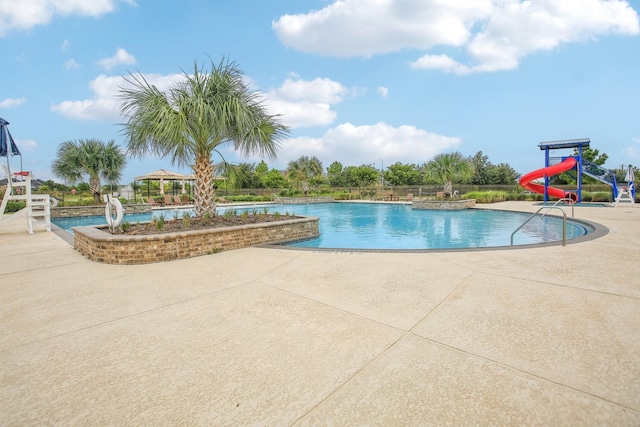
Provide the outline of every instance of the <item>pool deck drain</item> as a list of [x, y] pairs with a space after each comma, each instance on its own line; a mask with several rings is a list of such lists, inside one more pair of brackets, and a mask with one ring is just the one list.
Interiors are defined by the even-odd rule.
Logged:
[[[600, 238], [569, 245], [483, 251], [395, 253], [297, 251], [265, 248], [249, 248], [166, 263], [126, 266], [100, 264], [85, 259], [58, 235], [41, 231], [29, 236], [21, 219], [0, 226], [0, 246], [4, 254], [0, 269], [0, 324], [0, 426], [55, 424], [98, 425], [489, 425], [639, 425], [640, 419], [640, 287], [635, 260], [640, 252], [640, 208], [617, 207], [576, 209], [576, 218], [600, 223], [610, 231]], [[539, 207], [528, 202], [504, 202], [490, 208], [532, 212]]]

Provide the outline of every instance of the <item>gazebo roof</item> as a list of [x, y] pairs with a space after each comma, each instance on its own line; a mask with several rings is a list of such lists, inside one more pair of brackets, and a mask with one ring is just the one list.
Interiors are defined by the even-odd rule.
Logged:
[[188, 175], [184, 175], [176, 172], [170, 171], [164, 169], [160, 169], [135, 178], [136, 181], [143, 180], [161, 180], [159, 179], [168, 180], [194, 180], [195, 178], [194, 174]]

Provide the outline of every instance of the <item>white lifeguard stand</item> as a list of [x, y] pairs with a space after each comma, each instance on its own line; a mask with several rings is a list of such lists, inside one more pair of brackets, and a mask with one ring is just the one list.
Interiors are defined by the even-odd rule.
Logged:
[[635, 207], [635, 192], [636, 194], [635, 185], [635, 175], [633, 166], [629, 164], [625, 179], [627, 182], [627, 187], [623, 187], [618, 193], [614, 202], [614, 207], [617, 207], [621, 203], [628, 203]]
[[12, 173], [9, 162], [9, 155], [15, 156], [16, 155], [21, 156], [20, 152], [6, 126], [8, 122], [0, 117], [0, 157], [7, 157], [7, 164], [3, 166], [7, 180], [7, 184], [3, 198], [0, 207], [0, 225], [7, 223], [23, 215], [23, 209], [5, 218], [4, 214], [9, 201], [25, 201], [26, 206], [27, 230], [29, 234], [34, 234], [34, 224], [42, 224], [47, 231], [51, 231], [50, 211], [51, 199], [48, 194], [33, 194], [31, 185], [33, 176], [30, 172], [21, 172]]

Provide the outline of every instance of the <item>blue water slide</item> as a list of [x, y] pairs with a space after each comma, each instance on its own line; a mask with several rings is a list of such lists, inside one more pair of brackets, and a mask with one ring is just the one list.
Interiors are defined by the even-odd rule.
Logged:
[[618, 194], [617, 184], [615, 175], [614, 171], [607, 169], [601, 166], [583, 159], [582, 160], [582, 173], [612, 187], [613, 197], [614, 201]]

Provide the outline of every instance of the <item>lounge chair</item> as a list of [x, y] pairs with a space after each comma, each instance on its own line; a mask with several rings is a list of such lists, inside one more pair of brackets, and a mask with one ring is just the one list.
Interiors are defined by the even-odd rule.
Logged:
[[180, 198], [180, 196], [176, 195], [173, 196], [174, 203], [175, 205], [179, 205], [183, 204]]
[[408, 193], [406, 197], [406, 200], [409, 201], [413, 201], [413, 193]]
[[151, 197], [147, 197], [146, 200], [147, 203], [152, 204], [152, 206], [157, 206], [160, 204], [158, 203]]
[[164, 204], [165, 206], [169, 206], [173, 204], [173, 202], [171, 198], [171, 195], [166, 195], [165, 193], [164, 198]]

